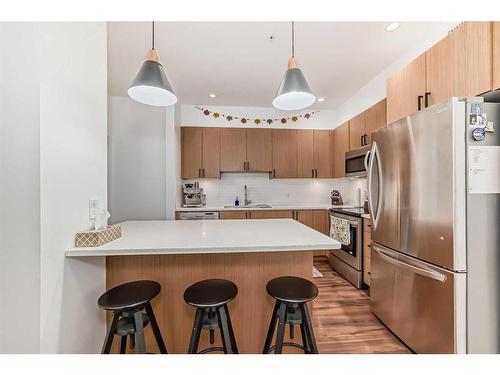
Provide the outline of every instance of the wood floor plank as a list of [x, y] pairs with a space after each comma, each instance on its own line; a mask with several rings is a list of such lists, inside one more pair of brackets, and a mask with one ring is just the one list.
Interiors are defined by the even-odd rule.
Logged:
[[329, 353], [412, 353], [409, 349], [378, 320], [370, 311], [369, 304], [369, 296], [366, 291], [358, 290], [332, 270], [327, 261], [320, 258], [315, 258], [314, 263], [315, 267], [323, 274], [323, 278], [314, 278], [313, 280], [319, 289], [319, 296], [313, 303], [314, 327], [319, 352], [324, 354]]

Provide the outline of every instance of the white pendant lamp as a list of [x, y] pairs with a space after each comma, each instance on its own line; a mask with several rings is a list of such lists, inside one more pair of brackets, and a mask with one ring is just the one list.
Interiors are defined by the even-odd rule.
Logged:
[[146, 60], [142, 65], [135, 78], [131, 84], [127, 92], [130, 97], [135, 100], [144, 104], [155, 106], [169, 106], [177, 103], [177, 98], [168, 80], [163, 66], [160, 62], [160, 58], [158, 53], [155, 49], [155, 25], [152, 21], [152, 49], [147, 52], [146, 56]]
[[288, 68], [285, 73], [279, 88], [272, 103], [275, 108], [282, 110], [300, 110], [308, 107], [314, 103], [316, 99], [310, 88], [306, 79], [300, 68], [297, 67], [297, 65], [294, 54], [294, 43], [295, 39], [294, 30], [294, 23], [293, 20], [291, 24], [292, 28], [291, 36], [292, 44], [292, 55], [288, 62]]

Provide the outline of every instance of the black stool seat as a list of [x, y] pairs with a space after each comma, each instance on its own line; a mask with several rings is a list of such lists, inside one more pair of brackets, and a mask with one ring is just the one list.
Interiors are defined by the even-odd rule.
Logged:
[[318, 289], [316, 285], [310, 281], [299, 277], [291, 276], [284, 276], [273, 279], [267, 283], [266, 289], [269, 295], [278, 300], [290, 303], [304, 303], [316, 298], [318, 294]]
[[120, 348], [120, 353], [125, 354], [127, 345], [127, 340], [130, 339], [130, 347], [134, 348], [137, 343], [139, 353], [146, 353], [144, 329], [148, 324], [150, 324], [161, 354], [166, 354], [167, 350], [164, 342], [150, 302], [155, 297], [161, 292], [161, 285], [155, 281], [147, 280], [139, 280], [117, 286], [107, 291], [98, 298], [98, 306], [102, 309], [112, 311], [112, 318], [108, 328], [106, 336], [101, 353], [106, 354], [110, 353], [113, 341], [115, 335], [121, 337]]
[[221, 279], [208, 279], [196, 283], [187, 288], [184, 294], [185, 302], [195, 307], [207, 308], [210, 307], [216, 307], [224, 305], [228, 303], [235, 298], [238, 292], [237, 286], [232, 281]]
[[[284, 276], [273, 279], [268, 282], [266, 287], [268, 294], [276, 300], [269, 327], [263, 350], [264, 355], [271, 352], [281, 355], [283, 346], [292, 346], [301, 349], [307, 354], [316, 354], [318, 351], [309, 312], [306, 303], [318, 297], [318, 288], [310, 281], [299, 277], [291, 276]], [[284, 341], [285, 326], [288, 324], [290, 328], [290, 338], [294, 340], [294, 327], [299, 325], [302, 338], [302, 346], [293, 342]], [[276, 327], [277, 328], [275, 345], [271, 345]]]
[[160, 293], [161, 287], [159, 283], [149, 280], [140, 280], [123, 284], [115, 287], [104, 293], [98, 300], [98, 306], [103, 309], [112, 311], [132, 309], [143, 306], [150, 301]]
[[[238, 290], [237, 286], [231, 281], [222, 279], [209, 279], [200, 281], [190, 286], [185, 290], [184, 297], [186, 303], [196, 308], [195, 317], [188, 350], [188, 354], [197, 354], [207, 353], [213, 351], [223, 351], [224, 353], [237, 354], [238, 350], [228, 309], [227, 304], [236, 297]], [[202, 330], [209, 331], [210, 344], [214, 345], [216, 329], [220, 331], [222, 347], [210, 347], [198, 352], [198, 346]]]

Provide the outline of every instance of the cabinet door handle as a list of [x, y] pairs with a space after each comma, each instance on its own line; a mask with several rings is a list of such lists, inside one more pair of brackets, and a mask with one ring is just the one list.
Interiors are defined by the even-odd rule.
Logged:
[[203, 167], [202, 170], [203, 177], [205, 177], [205, 170]]
[[198, 177], [201, 177], [201, 168], [199, 168], [198, 171]]
[[318, 178], [318, 172], [316, 168], [315, 171], [315, 178]]
[[277, 177], [276, 176], [276, 172], [274, 168], [272, 174], [273, 178]]
[[429, 99], [431, 94], [430, 92], [426, 92], [425, 95], [425, 107], [426, 109], [429, 105]]
[[316, 170], [312, 169], [312, 178], [316, 177], [315, 176], [315, 171]]
[[423, 96], [421, 95], [419, 95], [417, 101], [417, 106], [419, 112], [422, 108], [422, 104]]
[[245, 162], [247, 163], [247, 171], [249, 171], [250, 170], [249, 165], [249, 161]]

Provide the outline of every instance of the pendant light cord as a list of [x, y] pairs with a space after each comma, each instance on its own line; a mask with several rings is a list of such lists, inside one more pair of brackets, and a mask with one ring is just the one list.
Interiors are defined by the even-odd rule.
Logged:
[[156, 22], [152, 21], [152, 50], [156, 49], [155, 48], [155, 23]]
[[294, 25], [294, 21], [292, 21], [291, 24], [292, 35], [291, 39], [292, 45], [292, 56], [294, 59], [294, 50], [295, 52], [294, 46], [295, 40]]

